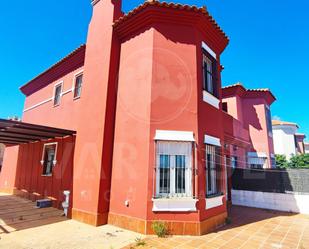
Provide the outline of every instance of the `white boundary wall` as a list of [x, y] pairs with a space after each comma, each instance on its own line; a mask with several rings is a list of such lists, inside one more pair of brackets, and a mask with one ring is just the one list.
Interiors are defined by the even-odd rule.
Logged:
[[276, 193], [260, 192], [240, 190], [232, 190], [232, 204], [236, 205], [267, 209], [305, 214], [309, 214], [309, 194], [304, 194], [284, 193]]

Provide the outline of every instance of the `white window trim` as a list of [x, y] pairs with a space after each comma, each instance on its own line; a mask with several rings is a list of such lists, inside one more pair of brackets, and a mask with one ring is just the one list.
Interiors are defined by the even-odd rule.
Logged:
[[70, 91], [72, 92], [73, 96], [73, 100], [77, 100], [77, 99], [81, 98], [81, 96], [75, 97], [74, 98], [75, 86], [76, 78], [79, 76], [84, 74], [84, 69], [81, 70], [74, 74], [73, 78], [73, 82], [72, 87]]
[[171, 198], [171, 199], [164, 198], [160, 198], [156, 199], [154, 198], [152, 199], [153, 203], [153, 207], [152, 211], [157, 212], [193, 212], [197, 210], [196, 208], [196, 204], [198, 200], [193, 198], [183, 198], [175, 199]]
[[204, 138], [204, 143], [207, 144], [216, 146], [221, 147], [221, 143], [220, 138], [214, 137], [215, 136], [205, 135]]
[[23, 112], [26, 112], [31, 110], [42, 105], [47, 103], [51, 101], [53, 101], [53, 97], [51, 98], [50, 98], [40, 102], [40, 103], [34, 105], [30, 107], [23, 110]]
[[[62, 82], [59, 82], [54, 85], [53, 96], [52, 101], [53, 99], [53, 107], [56, 107], [60, 105], [61, 103], [63, 92], [63, 85], [64, 81], [60, 81]], [[60, 95], [59, 103], [57, 104], [54, 103], [55, 99], [56, 89], [58, 86], [61, 86], [61, 90]]]
[[267, 158], [267, 153], [263, 152], [248, 152], [247, 155], [249, 157], [254, 157], [257, 158], [255, 157]]
[[155, 135], [154, 140], [166, 141], [185, 142], [195, 142], [194, 135], [194, 133], [193, 132], [185, 131], [181, 131], [163, 130], [156, 130], [156, 134]]
[[203, 101], [209, 104], [218, 109], [219, 109], [219, 106], [220, 100], [211, 94], [209, 93], [205, 90], [203, 90]]
[[206, 198], [206, 204], [205, 208], [206, 210], [221, 206], [223, 205], [223, 199], [225, 195], [222, 195], [214, 197]]
[[[175, 196], [171, 198], [181, 198], [179, 199], [186, 198], [192, 196], [192, 171], [193, 169], [192, 146], [189, 155], [187, 155], [190, 160], [188, 162], [188, 166], [189, 170], [185, 170], [185, 180], [186, 178], [185, 185], [185, 193], [181, 194], [176, 194], [175, 191], [175, 173], [176, 175], [175, 169], [176, 169], [173, 164], [174, 162], [175, 164], [175, 158], [173, 158], [173, 161], [170, 170], [170, 192], [172, 193], [166, 194], [168, 193], [164, 194], [160, 193], [160, 173], [159, 166], [160, 160], [160, 156], [156, 151], [156, 169], [157, 167], [156, 174], [156, 187], [155, 192], [156, 190], [156, 196], [157, 196], [161, 195], [163, 199], [167, 197], [172, 194]], [[187, 143], [191, 143], [191, 147], [193, 142], [189, 141], [173, 141], [171, 142]], [[169, 156], [174, 156], [176, 155], [172, 154]], [[167, 141], [161, 141], [164, 142], [169, 142]], [[160, 199], [162, 198], [157, 197]]]
[[216, 60], [218, 59], [215, 57], [217, 57], [215, 52], [203, 41], [202, 40], [202, 45], [201, 45], [203, 49], [204, 49]]
[[[45, 149], [48, 146], [52, 145], [56, 145], [55, 148], [55, 160], [53, 161], [53, 165], [54, 167], [57, 163], [57, 156], [58, 142], [54, 142], [50, 143], [45, 143], [43, 146], [43, 148], [41, 160], [40, 162], [42, 166], [44, 165]], [[51, 174], [46, 175], [42, 174], [42, 176], [51, 176]]]

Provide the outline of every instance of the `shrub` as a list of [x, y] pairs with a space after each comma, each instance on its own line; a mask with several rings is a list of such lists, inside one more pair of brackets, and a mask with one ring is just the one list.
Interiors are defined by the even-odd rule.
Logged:
[[287, 168], [288, 166], [288, 162], [285, 155], [275, 155], [276, 165], [279, 168]]
[[163, 237], [167, 237], [165, 236], [168, 235], [168, 229], [166, 223], [158, 221], [154, 221], [152, 224], [152, 228], [156, 235], [161, 238]]
[[303, 154], [299, 155], [296, 155], [291, 157], [290, 162], [288, 164], [290, 168], [309, 168], [309, 154]]

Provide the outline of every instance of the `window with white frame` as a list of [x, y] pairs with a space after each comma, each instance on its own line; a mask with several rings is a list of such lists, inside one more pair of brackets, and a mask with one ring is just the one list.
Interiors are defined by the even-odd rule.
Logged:
[[62, 84], [59, 84], [55, 86], [54, 95], [54, 106], [56, 106], [60, 104], [62, 91]]
[[218, 89], [216, 77], [216, 62], [210, 55], [209, 57], [205, 51], [203, 54], [203, 89], [216, 97], [218, 97]]
[[192, 177], [192, 142], [177, 142], [161, 141], [157, 141], [156, 144], [156, 197], [183, 197], [192, 195], [192, 183], [191, 185]]
[[221, 166], [220, 164], [221, 160], [220, 155], [221, 155], [220, 151], [220, 147], [218, 146], [206, 144], [206, 192], [206, 196], [209, 197], [217, 195], [222, 193], [221, 190]]
[[55, 143], [51, 143], [53, 144], [45, 144], [44, 146], [42, 158], [42, 162], [43, 170], [42, 175], [47, 176], [48, 176], [52, 175], [52, 171], [53, 167], [56, 163], [56, 156], [57, 144]]
[[74, 88], [74, 98], [78, 98], [82, 95], [81, 94], [83, 79], [83, 74], [81, 74], [83, 73], [79, 74], [75, 77]]

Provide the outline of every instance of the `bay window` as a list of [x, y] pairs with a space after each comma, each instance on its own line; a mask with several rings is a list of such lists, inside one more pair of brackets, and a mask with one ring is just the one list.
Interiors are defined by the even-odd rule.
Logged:
[[210, 56], [205, 52], [203, 54], [203, 90], [207, 91], [207, 92], [216, 97], [218, 97], [218, 89], [216, 73], [216, 63], [215, 59]]
[[156, 197], [188, 197], [192, 196], [192, 183], [191, 185], [192, 177], [192, 142], [179, 142], [161, 141], [157, 141], [156, 144]]
[[271, 138], [272, 136], [272, 122], [270, 108], [269, 106], [266, 106], [265, 111], [267, 126], [268, 133]]
[[221, 160], [220, 155], [221, 155], [220, 151], [220, 147], [214, 145], [206, 144], [206, 196], [208, 197], [215, 196], [222, 193], [221, 190], [221, 166], [220, 164]]

